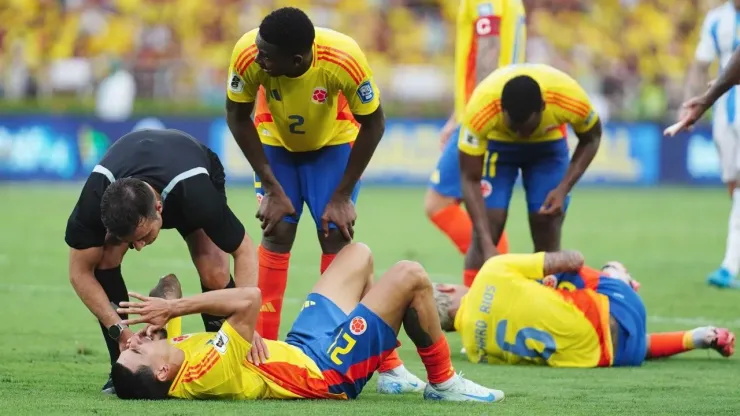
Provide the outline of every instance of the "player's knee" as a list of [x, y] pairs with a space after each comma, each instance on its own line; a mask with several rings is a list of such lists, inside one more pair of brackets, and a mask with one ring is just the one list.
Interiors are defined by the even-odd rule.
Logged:
[[433, 189], [428, 189], [426, 192], [424, 202], [424, 208], [426, 215], [430, 218], [450, 205], [456, 203], [455, 199], [443, 196]]
[[341, 253], [345, 252], [352, 257], [355, 263], [363, 265], [363, 266], [373, 268], [373, 257], [371, 249], [366, 244], [359, 242], [354, 242], [349, 244], [340, 251]]
[[397, 263], [393, 267], [397, 271], [396, 275], [399, 282], [399, 287], [404, 287], [410, 291], [432, 290], [432, 285], [427, 272], [421, 264], [417, 262], [406, 260], [404, 260]]
[[120, 266], [122, 262], [124, 255], [128, 249], [124, 244], [119, 246], [106, 246], [104, 249], [103, 255], [101, 259], [96, 268], [102, 270], [112, 269]]
[[261, 245], [268, 250], [277, 253], [286, 253], [291, 250], [296, 234], [297, 225], [285, 222], [280, 222], [274, 229], [270, 235], [263, 235]]
[[226, 287], [230, 279], [230, 272], [228, 258], [225, 258], [227, 262], [224, 262], [224, 256], [217, 256], [201, 256], [196, 262], [196, 266], [201, 280], [201, 284], [208, 289], [214, 290], [218, 289], [222, 289]]

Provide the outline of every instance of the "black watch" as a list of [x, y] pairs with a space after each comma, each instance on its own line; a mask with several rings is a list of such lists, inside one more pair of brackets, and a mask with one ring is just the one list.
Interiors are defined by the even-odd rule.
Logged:
[[124, 329], [128, 328], [128, 326], [124, 324], [120, 323], [111, 326], [107, 328], [108, 334], [112, 339], [117, 341], [120, 337]]

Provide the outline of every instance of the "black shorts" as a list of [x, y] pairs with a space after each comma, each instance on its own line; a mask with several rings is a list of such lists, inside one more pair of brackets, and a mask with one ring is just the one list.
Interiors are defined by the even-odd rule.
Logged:
[[[218, 156], [218, 155], [205, 145], [201, 144], [201, 145], [209, 160], [209, 166], [208, 170], [210, 175], [210, 179], [223, 199], [225, 204], [227, 200], [225, 188], [225, 169]], [[175, 227], [180, 234], [184, 239], [198, 229], [188, 225]], [[184, 223], [184, 221], [179, 221], [179, 223]]]

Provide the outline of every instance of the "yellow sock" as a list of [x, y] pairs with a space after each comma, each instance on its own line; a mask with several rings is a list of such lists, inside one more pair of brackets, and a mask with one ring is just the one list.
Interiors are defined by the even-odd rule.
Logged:
[[178, 337], [182, 335], [182, 317], [177, 317], [168, 321], [165, 328], [166, 328], [168, 339], [169, 342], [174, 338]]

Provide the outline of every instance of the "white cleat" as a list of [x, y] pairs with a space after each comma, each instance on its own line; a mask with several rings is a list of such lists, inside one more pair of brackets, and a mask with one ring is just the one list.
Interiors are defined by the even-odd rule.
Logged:
[[380, 373], [376, 389], [379, 394], [401, 394], [422, 392], [427, 384], [409, 371], [404, 367], [400, 367], [387, 372]]
[[442, 389], [429, 383], [424, 390], [424, 399], [429, 400], [450, 401], [479, 402], [492, 403], [502, 401], [505, 397], [503, 391], [487, 388], [464, 378], [460, 374], [454, 376], [449, 387]]

